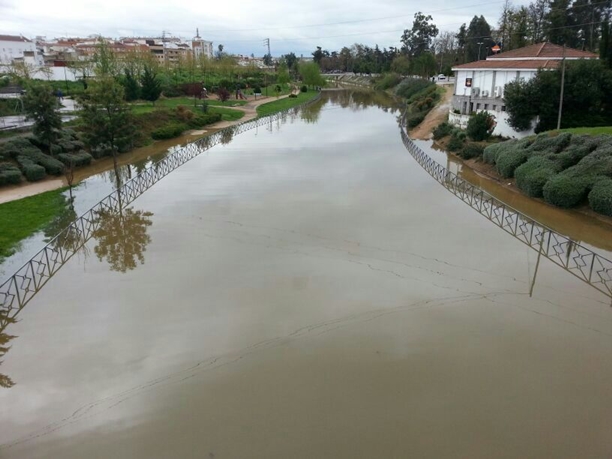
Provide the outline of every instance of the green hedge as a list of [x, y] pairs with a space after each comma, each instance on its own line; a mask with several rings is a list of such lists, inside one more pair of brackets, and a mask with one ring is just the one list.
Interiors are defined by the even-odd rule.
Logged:
[[222, 117], [221, 113], [211, 113], [209, 114], [199, 114], [195, 116], [190, 120], [186, 122], [187, 126], [192, 129], [197, 129], [207, 125], [215, 123], [221, 121]]
[[480, 157], [482, 156], [484, 150], [484, 146], [479, 144], [473, 143], [469, 143], [462, 148], [458, 153], [459, 156], [464, 159], [470, 159]]
[[566, 174], [558, 174], [547, 181], [543, 188], [543, 198], [549, 203], [559, 207], [566, 208], [574, 207], [582, 203], [586, 198], [589, 191], [588, 185], [588, 181], [581, 177], [573, 177]]
[[450, 124], [447, 122], [443, 122], [437, 126], [433, 131], [433, 139], [438, 140], [451, 134], [455, 128]]
[[466, 136], [464, 132], [458, 131], [454, 131], [452, 134], [447, 147], [449, 151], [454, 152], [459, 150], [463, 148], [465, 142]]
[[179, 136], [188, 129], [187, 125], [182, 123], [171, 123], [164, 126], [153, 131], [151, 135], [153, 139], [157, 140], [161, 140], [174, 138]]
[[612, 179], [602, 179], [595, 184], [588, 196], [589, 205], [594, 211], [608, 216], [612, 216]]
[[21, 178], [22, 174], [18, 167], [10, 163], [0, 163], [0, 185], [11, 184], [18, 184], [21, 182]]
[[426, 115], [425, 113], [414, 113], [416, 114], [412, 114], [407, 117], [407, 127], [409, 128], [413, 128], [419, 125], [424, 119]]
[[559, 169], [557, 165], [552, 161], [544, 157], [531, 157], [528, 161], [517, 168], [514, 173], [517, 186], [529, 196], [534, 197], [543, 197], [543, 188], [547, 181], [558, 173]]
[[90, 164], [93, 158], [90, 154], [82, 150], [75, 153], [60, 153], [57, 157], [64, 165], [69, 166], [72, 161], [73, 167], [78, 167], [85, 166]]
[[512, 178], [516, 169], [522, 164], [526, 162], [528, 157], [527, 152], [521, 148], [515, 148], [513, 149], [507, 150], [498, 156], [496, 163], [496, 171], [504, 178]]
[[437, 86], [433, 82], [426, 80], [418, 78], [407, 78], [400, 83], [397, 87], [395, 92], [399, 96], [403, 98], [408, 99], [427, 88], [431, 87], [435, 90]]
[[16, 159], [23, 173], [27, 180], [32, 182], [37, 181], [43, 179], [46, 175], [45, 168], [42, 166], [34, 163], [30, 158], [23, 156], [18, 156]]

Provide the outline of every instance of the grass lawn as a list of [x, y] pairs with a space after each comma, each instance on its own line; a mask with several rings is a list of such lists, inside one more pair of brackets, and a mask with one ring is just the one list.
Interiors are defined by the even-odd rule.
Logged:
[[612, 126], [605, 126], [603, 127], [588, 127], [574, 128], [562, 129], [561, 132], [568, 132], [574, 134], [602, 135], [603, 134], [612, 135]]
[[0, 204], [0, 261], [14, 252], [20, 241], [28, 237], [37, 231], [43, 228], [49, 223], [66, 207], [66, 198], [61, 194], [67, 188], [62, 188], [37, 195], [6, 203]]
[[257, 107], [257, 112], [258, 116], [264, 116], [280, 111], [290, 108], [305, 102], [312, 99], [317, 95], [317, 91], [311, 91], [304, 93], [300, 92], [297, 98], [286, 98], [277, 100], [261, 105]]
[[[190, 97], [176, 97], [178, 98], [159, 99], [154, 105], [148, 102], [144, 102], [140, 101], [132, 105], [131, 103], [132, 113], [137, 114], [147, 113], [159, 108], [167, 108], [172, 109], [182, 105], [192, 110], [197, 109], [194, 105], [194, 98]], [[242, 106], [249, 102], [244, 100], [235, 100], [231, 99], [225, 102], [214, 100], [202, 99], [206, 101], [209, 106], [220, 106], [225, 107]], [[201, 100], [195, 99], [197, 105], [201, 104]]]
[[243, 117], [244, 113], [243, 111], [227, 108], [216, 106], [209, 106], [208, 113], [218, 113], [222, 115], [222, 121], [234, 121], [239, 119]]

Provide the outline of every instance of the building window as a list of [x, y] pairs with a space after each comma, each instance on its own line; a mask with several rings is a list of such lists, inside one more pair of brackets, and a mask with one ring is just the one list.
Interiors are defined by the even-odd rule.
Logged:
[[476, 105], [476, 110], [479, 110], [481, 105], [482, 104], [478, 103]]
[[484, 110], [488, 110], [489, 106], [490, 105], [485, 103], [484, 106]]
[[493, 110], [496, 111], [497, 111], [497, 105], [493, 105]]
[[504, 112], [506, 111], [506, 106], [501, 105], [503, 106], [501, 106], [501, 111]]

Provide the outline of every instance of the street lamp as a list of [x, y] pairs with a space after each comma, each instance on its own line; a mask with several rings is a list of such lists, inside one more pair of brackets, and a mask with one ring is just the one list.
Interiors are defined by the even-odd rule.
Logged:
[[483, 42], [478, 42], [477, 44], [479, 45], [478, 56], [478, 62], [480, 59], [481, 46], [485, 43]]

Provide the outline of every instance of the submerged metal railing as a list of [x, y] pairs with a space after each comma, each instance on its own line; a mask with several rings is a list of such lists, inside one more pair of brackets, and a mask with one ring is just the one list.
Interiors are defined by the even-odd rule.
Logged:
[[15, 316], [58, 271], [68, 260], [84, 246], [99, 226], [98, 213], [103, 212], [117, 212], [132, 202], [161, 179], [177, 168], [216, 145], [230, 142], [234, 136], [262, 125], [284, 118], [290, 113], [297, 113], [302, 108], [319, 100], [321, 96], [319, 92], [315, 98], [289, 109], [267, 116], [248, 121], [222, 129], [213, 134], [190, 143], [158, 162], [153, 164], [107, 196], [64, 229], [15, 273], [0, 285], [0, 330], [4, 321]]
[[596, 289], [608, 297], [612, 299], [612, 261], [581, 245], [572, 239], [560, 234], [511, 207], [479, 188], [462, 179], [429, 156], [410, 139], [402, 122], [401, 132], [403, 143], [414, 158], [431, 176], [453, 194], [503, 230], [538, 252], [539, 256], [543, 256]]

